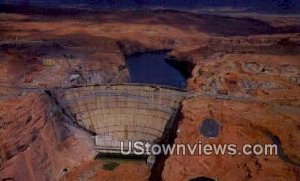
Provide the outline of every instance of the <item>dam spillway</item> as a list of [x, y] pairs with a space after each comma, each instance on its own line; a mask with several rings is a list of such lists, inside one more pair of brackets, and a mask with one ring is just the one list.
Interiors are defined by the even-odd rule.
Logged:
[[60, 89], [56, 94], [58, 108], [63, 110], [72, 121], [98, 136], [95, 145], [99, 151], [105, 153], [109, 152], [115, 153], [120, 151], [120, 141], [138, 141], [156, 143], [160, 142], [171, 128], [174, 123], [174, 119], [180, 103], [187, 93], [184, 90], [162, 86], [139, 84], [118, 84], [114, 85], [98, 85], [73, 88]]

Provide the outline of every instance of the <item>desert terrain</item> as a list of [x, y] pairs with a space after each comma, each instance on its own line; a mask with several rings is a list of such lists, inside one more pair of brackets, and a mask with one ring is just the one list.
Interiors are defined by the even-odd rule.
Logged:
[[[239, 17], [194, 13], [170, 10], [96, 12], [80, 10], [40, 9], [20, 9], [7, 6], [0, 15], [0, 179], [5, 180], [187, 180], [199, 177], [208, 177], [219, 181], [234, 180], [299, 180], [300, 176], [300, 86], [300, 19], [296, 17], [276, 17], [260, 15]], [[276, 142], [280, 147], [280, 154], [269, 156], [220, 155], [198, 156], [170, 155], [160, 160], [150, 169], [141, 161], [116, 160], [112, 162], [95, 158], [97, 153], [93, 148], [93, 140], [88, 132], [67, 120], [64, 115], [53, 113], [52, 105], [54, 100], [44, 90], [68, 85], [72, 86], [88, 84], [107, 84], [126, 83], [130, 79], [125, 59], [130, 55], [156, 50], [171, 50], [167, 57], [168, 61], [186, 76], [186, 89], [191, 92], [208, 96], [202, 97], [190, 97], [182, 102], [178, 122], [178, 133], [173, 142], [191, 144], [200, 142], [224, 144], [233, 143], [238, 145], [259, 143], [264, 144]], [[199, 133], [199, 125], [207, 118], [217, 119], [221, 126], [220, 135], [212, 139], [205, 137]]]

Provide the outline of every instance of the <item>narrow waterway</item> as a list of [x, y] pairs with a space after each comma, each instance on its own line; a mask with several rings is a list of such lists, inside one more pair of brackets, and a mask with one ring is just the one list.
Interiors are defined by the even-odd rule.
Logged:
[[185, 88], [185, 77], [181, 73], [181, 72], [166, 62], [165, 58], [168, 51], [158, 51], [156, 52], [150, 52], [138, 54], [131, 56], [127, 58], [127, 64], [130, 74], [130, 83], [138, 83], [155, 84], [171, 86], [179, 88]]

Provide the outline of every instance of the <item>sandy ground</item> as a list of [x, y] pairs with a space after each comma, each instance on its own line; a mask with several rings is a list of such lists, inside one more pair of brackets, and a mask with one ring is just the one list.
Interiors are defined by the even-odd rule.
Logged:
[[[295, 18], [277, 19], [265, 17], [245, 18], [186, 13], [167, 10], [165, 11], [118, 12], [71, 14], [59, 11], [55, 14], [45, 12], [5, 13], [0, 14], [0, 79], [1, 85], [26, 86], [42, 88], [48, 88], [80, 83], [106, 83], [125, 82], [129, 79], [124, 56], [151, 50], [173, 49], [169, 56], [173, 61], [186, 63], [180, 69], [189, 74], [187, 87], [190, 91], [208, 94], [219, 94], [230, 96], [232, 100], [227, 100], [192, 98], [183, 102], [179, 129], [180, 133], [174, 143], [194, 143], [200, 141], [207, 143], [233, 143], [240, 145], [247, 143], [273, 143], [266, 132], [278, 137], [285, 155], [292, 164], [276, 156], [171, 156], [166, 160], [162, 174], [162, 180], [185, 180], [199, 176], [207, 176], [221, 180], [299, 180], [299, 155], [300, 137], [299, 108], [300, 54], [299, 19]], [[115, 169], [108, 171], [103, 169], [103, 161], [93, 159], [95, 154], [91, 148], [89, 137], [76, 128], [67, 128], [63, 118], [58, 117], [56, 122], [48, 117], [48, 100], [41, 101], [38, 97], [26, 96], [21, 92], [1, 87], [0, 92], [1, 98], [0, 127], [1, 149], [0, 178], [27, 178], [31, 180], [53, 180], [61, 178], [67, 180], [143, 180], [151, 173], [141, 162], [121, 162]], [[216, 139], [207, 139], [199, 134], [198, 128], [204, 118], [214, 118], [222, 124], [221, 134]], [[32, 114], [37, 118], [35, 123], [26, 127], [28, 120], [13, 117], [18, 114], [25, 116]], [[82, 77], [74, 83], [69, 79], [77, 73]], [[60, 175], [66, 166], [71, 172], [65, 176]], [[49, 128], [34, 127], [47, 121]], [[21, 172], [16, 171], [25, 163], [27, 171]], [[16, 134], [13, 138], [9, 137], [17, 129], [24, 134]], [[39, 105], [32, 107], [25, 106], [32, 103], [34, 99]], [[39, 139], [31, 139], [34, 135], [43, 136]], [[65, 135], [65, 129], [72, 133]], [[54, 129], [53, 122], [58, 123]], [[57, 141], [57, 133], [61, 139]], [[21, 143], [16, 147], [15, 142]], [[22, 104], [24, 108], [18, 108]]]

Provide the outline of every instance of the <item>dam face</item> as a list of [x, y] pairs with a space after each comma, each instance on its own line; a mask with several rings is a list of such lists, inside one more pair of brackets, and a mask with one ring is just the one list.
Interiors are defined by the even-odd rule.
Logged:
[[72, 121], [84, 128], [94, 133], [97, 137], [95, 145], [100, 152], [111, 152], [115, 153], [120, 151], [120, 141], [138, 141], [154, 143], [159, 143], [164, 136], [172, 126], [174, 122], [174, 117], [177, 111], [180, 102], [185, 96], [187, 92], [175, 88], [154, 86], [139, 84], [121, 84], [113, 85], [89, 86], [65, 89], [57, 93], [59, 98], [57, 106], [65, 112]]

